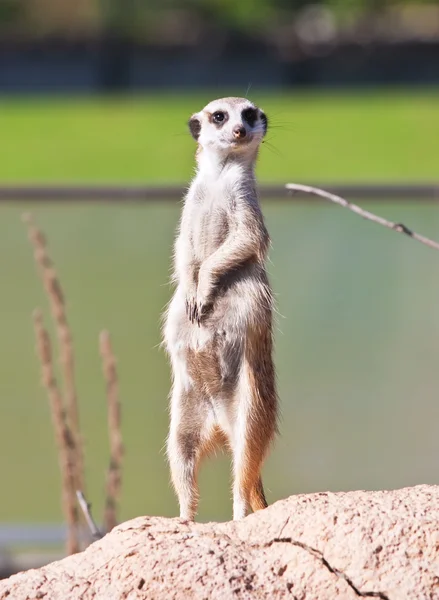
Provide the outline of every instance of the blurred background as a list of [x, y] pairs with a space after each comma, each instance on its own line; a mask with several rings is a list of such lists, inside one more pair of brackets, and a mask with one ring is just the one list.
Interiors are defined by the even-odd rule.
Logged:
[[[439, 208], [437, 204], [439, 146], [439, 5], [434, 1], [360, 0], [261, 0], [234, 2], [227, 0], [0, 0], [0, 265], [1, 287], [0, 384], [0, 567], [17, 551], [49, 549], [61, 554], [63, 539], [60, 476], [48, 402], [41, 385], [31, 317], [33, 309], [40, 306], [49, 322], [49, 311], [20, 216], [30, 210], [45, 233], [66, 295], [74, 341], [81, 422], [86, 454], [87, 494], [98, 522], [102, 513], [108, 452], [106, 399], [97, 342], [100, 329], [109, 328], [118, 362], [125, 451], [120, 519], [144, 515], [178, 515], [163, 448], [168, 425], [167, 398], [171, 380], [166, 356], [160, 347], [160, 316], [172, 293], [168, 283], [172, 242], [181, 207], [181, 191], [193, 174], [194, 144], [187, 131], [187, 117], [215, 97], [244, 94], [265, 109], [271, 127], [259, 157], [258, 178], [274, 190], [261, 198], [273, 244], [269, 269], [277, 300], [276, 361], [282, 411], [281, 434], [263, 472], [269, 503], [293, 494], [330, 490], [385, 489], [439, 481], [439, 255], [430, 249], [313, 198], [291, 198], [281, 190], [287, 182], [356, 187], [350, 198], [370, 210], [439, 240]], [[218, 457], [203, 465], [199, 520], [227, 520], [232, 514], [228, 457]], [[109, 192], [97, 202], [92, 192], [101, 186]], [[398, 185], [402, 195], [386, 193], [389, 185]]]

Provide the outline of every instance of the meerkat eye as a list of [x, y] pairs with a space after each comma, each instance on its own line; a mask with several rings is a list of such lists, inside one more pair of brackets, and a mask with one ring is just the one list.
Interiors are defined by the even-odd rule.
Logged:
[[212, 115], [212, 119], [214, 123], [219, 124], [223, 123], [226, 119], [227, 116], [225, 112], [221, 111], [217, 111]]
[[258, 118], [258, 113], [256, 109], [250, 107], [245, 109], [242, 112], [242, 119], [246, 121], [250, 127], [253, 127]]

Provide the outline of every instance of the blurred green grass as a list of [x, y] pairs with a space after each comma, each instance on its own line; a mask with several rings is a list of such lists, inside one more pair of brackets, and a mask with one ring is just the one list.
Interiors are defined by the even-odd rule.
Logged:
[[[186, 182], [192, 171], [194, 144], [187, 131], [186, 123], [191, 113], [202, 108], [214, 95], [203, 92], [196, 95], [177, 95], [108, 99], [18, 99], [0, 100], [0, 182]], [[259, 177], [265, 181], [309, 180], [390, 180], [433, 179], [437, 177], [437, 157], [439, 153], [438, 92], [411, 93], [404, 90], [386, 93], [278, 94], [254, 94], [254, 100], [264, 107], [270, 119], [270, 130], [261, 154]]]
[[[437, 481], [438, 436], [439, 272], [437, 253], [413, 241], [366, 222], [345, 211], [327, 204], [266, 200], [263, 205], [273, 242], [270, 270], [280, 313], [276, 335], [276, 359], [282, 408], [281, 436], [264, 470], [269, 502], [294, 493], [331, 489], [386, 488]], [[105, 395], [97, 344], [100, 329], [110, 329], [119, 367], [126, 455], [121, 518], [145, 514], [176, 515], [176, 507], [163, 450], [168, 421], [169, 370], [160, 343], [160, 315], [172, 292], [167, 284], [172, 241], [180, 209], [178, 202], [155, 202], [143, 205], [50, 203], [0, 205], [0, 260], [2, 320], [0, 375], [0, 465], [3, 481], [0, 503], [0, 521], [56, 521], [61, 519], [58, 467], [46, 395], [39, 385], [38, 363], [35, 356], [31, 311], [40, 305], [51, 322], [20, 214], [30, 209], [49, 238], [50, 250], [65, 290], [74, 338], [80, 404], [86, 450], [88, 490], [97, 517], [102, 509], [104, 476], [108, 455]], [[186, 181], [191, 172], [193, 145], [180, 121], [205, 99], [153, 98], [104, 102], [67, 101], [3, 102], [0, 111], [1, 150], [0, 181]], [[264, 97], [264, 108], [295, 106], [286, 112], [297, 128], [280, 129], [273, 140], [285, 154], [281, 161], [264, 148], [259, 170], [266, 180], [346, 180], [435, 178], [438, 143], [433, 94], [410, 96], [385, 96]], [[222, 458], [202, 469], [200, 519], [225, 519], [231, 516], [228, 461]], [[363, 206], [439, 239], [439, 210], [432, 204], [382, 202]], [[150, 126], [147, 116], [149, 106], [156, 106], [158, 118]], [[301, 114], [307, 115], [308, 136]], [[389, 140], [392, 130], [399, 138]]]

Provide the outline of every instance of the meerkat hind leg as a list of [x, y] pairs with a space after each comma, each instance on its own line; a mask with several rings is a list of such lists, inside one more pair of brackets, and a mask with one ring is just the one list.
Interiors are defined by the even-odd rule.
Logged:
[[238, 520], [246, 516], [250, 507], [253, 511], [260, 510], [267, 507], [261, 476], [261, 468], [269, 446], [275, 431], [275, 417], [269, 415], [271, 402], [264, 403], [265, 398], [260, 397], [261, 387], [256, 380], [247, 362], [243, 367], [237, 391], [235, 420], [232, 426], [233, 435], [231, 440], [232, 444], [234, 481], [233, 488], [233, 520]]
[[233, 450], [233, 473], [234, 477], [233, 490], [233, 519], [238, 520], [247, 516], [250, 507], [254, 510], [265, 508], [267, 506], [264, 495], [259, 492], [262, 486], [260, 472], [265, 452], [262, 451], [254, 437], [254, 432], [243, 433], [238, 429], [234, 437]]
[[197, 472], [202, 458], [208, 451], [214, 436], [214, 429], [211, 418], [207, 410], [200, 410], [200, 404], [196, 397], [195, 389], [183, 390], [176, 386], [173, 392], [171, 414], [171, 423], [167, 446], [167, 452], [170, 465], [172, 482], [177, 495], [180, 508], [180, 519], [187, 521], [193, 521], [198, 507], [199, 494], [197, 480]]
[[265, 508], [267, 504], [263, 490], [260, 472], [265, 454], [267, 444], [261, 439], [257, 428], [253, 427], [251, 421], [243, 413], [247, 407], [240, 407], [233, 434], [232, 446], [233, 460], [233, 520], [243, 519], [248, 513], [250, 506], [253, 511]]

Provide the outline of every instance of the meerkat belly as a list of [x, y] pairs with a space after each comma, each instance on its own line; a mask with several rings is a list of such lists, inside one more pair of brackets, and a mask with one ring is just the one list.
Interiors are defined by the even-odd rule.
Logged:
[[192, 241], [194, 249], [194, 253], [197, 259], [202, 262], [217, 250], [224, 242], [229, 232], [229, 222], [226, 211], [216, 207], [211, 206], [203, 209], [197, 214], [192, 225]]
[[179, 351], [189, 348], [199, 350], [208, 345], [218, 334], [223, 339], [227, 337], [232, 343], [234, 338], [243, 339], [246, 335], [249, 328], [258, 328], [265, 323], [271, 322], [273, 303], [273, 297], [265, 269], [259, 264], [249, 264], [226, 274], [219, 284], [211, 311], [203, 319], [201, 327], [189, 320], [186, 310], [186, 299], [184, 290], [179, 286], [176, 291], [168, 309], [165, 332], [165, 338], [169, 351], [175, 350]]
[[210, 327], [215, 331], [224, 331], [231, 335], [239, 337], [246, 337], [251, 330], [258, 330], [267, 323], [271, 323], [273, 304], [273, 297], [265, 269], [257, 263], [252, 263], [243, 266], [225, 275], [219, 283], [213, 309], [206, 319], [206, 327]]
[[270, 291], [266, 283], [260, 277], [256, 278], [245, 272], [241, 277], [237, 276], [233, 283], [218, 297], [213, 310], [203, 321], [201, 327], [190, 322], [183, 307], [183, 298], [181, 290], [177, 290], [170, 311], [166, 339], [168, 350], [173, 360], [174, 368], [182, 372], [182, 377], [202, 393], [212, 398], [229, 397], [236, 388], [247, 345], [250, 338], [252, 344], [261, 345], [266, 336], [267, 330], [271, 330], [272, 308], [272, 300]]

